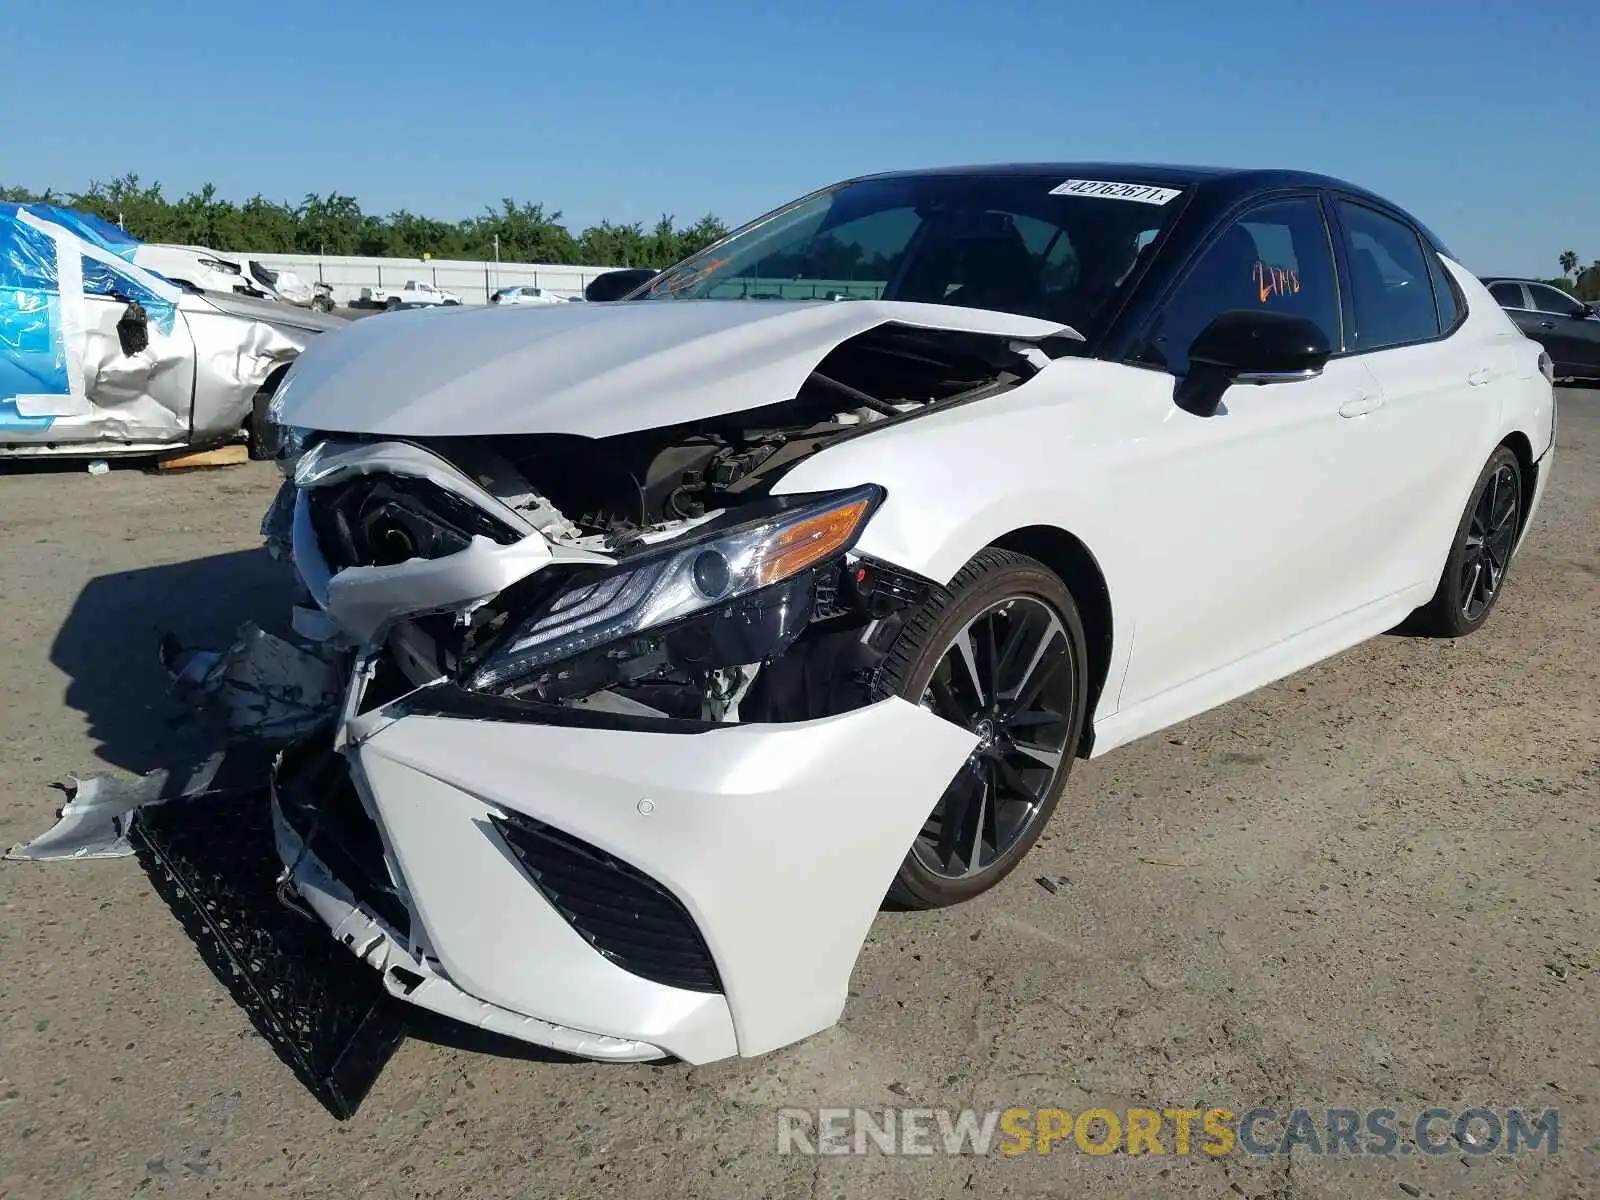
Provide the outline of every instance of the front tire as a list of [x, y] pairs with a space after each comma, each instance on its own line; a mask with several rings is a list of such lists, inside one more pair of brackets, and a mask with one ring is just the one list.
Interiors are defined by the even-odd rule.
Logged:
[[1414, 613], [1405, 631], [1433, 637], [1461, 637], [1477, 631], [1486, 622], [1500, 596], [1520, 529], [1522, 514], [1522, 474], [1519, 460], [1509, 448], [1502, 446], [1495, 451], [1480, 474], [1457, 529], [1436, 593], [1429, 603]]
[[895, 877], [887, 899], [899, 907], [923, 910], [966, 901], [995, 886], [1013, 870], [1039, 837], [1064, 789], [1080, 738], [1087, 706], [1085, 639], [1076, 603], [1059, 577], [1037, 561], [1009, 551], [988, 548], [977, 555], [941, 590], [906, 617], [889, 645], [874, 688], [879, 696], [898, 695], [978, 734], [981, 741], [938, 800]]

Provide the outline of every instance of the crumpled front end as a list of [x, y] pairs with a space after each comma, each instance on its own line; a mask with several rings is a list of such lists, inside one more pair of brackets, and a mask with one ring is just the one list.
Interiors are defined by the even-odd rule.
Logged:
[[839, 1017], [857, 953], [891, 878], [937, 795], [971, 749], [971, 736], [911, 704], [892, 698], [850, 714], [791, 724], [743, 724], [696, 732], [561, 724], [433, 709], [422, 696], [348, 719], [341, 755], [317, 744], [284, 757], [276, 780], [280, 849], [301, 896], [353, 952], [384, 973], [386, 986], [401, 998], [512, 1036], [593, 1058], [636, 1059], [670, 1054], [694, 1062], [762, 1053], [824, 1029]]
[[290, 431], [293, 477], [267, 520], [268, 543], [290, 551], [307, 594], [295, 627], [349, 648], [354, 664], [339, 714], [280, 760], [275, 785], [280, 850], [300, 898], [403, 999], [570, 1053], [621, 1060], [670, 1054], [695, 1062], [765, 1052], [825, 1028], [839, 1017], [857, 953], [896, 871], [938, 797], [975, 746], [975, 735], [875, 686], [880, 648], [933, 584], [853, 549], [885, 494], [872, 484], [825, 494], [774, 495], [781, 469], [837, 437], [916, 410], [828, 381], [826, 394], [860, 402], [861, 410], [831, 417], [802, 403], [614, 438], [361, 439]]

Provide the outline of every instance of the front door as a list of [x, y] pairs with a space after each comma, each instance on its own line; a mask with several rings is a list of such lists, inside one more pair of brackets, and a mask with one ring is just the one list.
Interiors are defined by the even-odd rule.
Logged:
[[[1135, 484], [1168, 498], [1149, 528], [1139, 532], [1148, 573], [1167, 581], [1168, 594], [1154, 598], [1135, 618], [1133, 653], [1120, 697], [1123, 708], [1136, 705], [1344, 614], [1379, 595], [1366, 561], [1377, 525], [1363, 479], [1361, 415], [1381, 406], [1381, 389], [1360, 357], [1334, 357], [1319, 376], [1298, 382], [1232, 386], [1215, 416], [1200, 417], [1173, 406], [1130, 469]], [[1303, 192], [1264, 202], [1240, 215], [1215, 238], [1168, 297], [1136, 357], [1180, 378], [1188, 369], [1187, 347], [1220, 312], [1257, 307], [1307, 316], [1323, 329], [1334, 348], [1342, 345], [1342, 322], [1328, 228], [1318, 196]]]

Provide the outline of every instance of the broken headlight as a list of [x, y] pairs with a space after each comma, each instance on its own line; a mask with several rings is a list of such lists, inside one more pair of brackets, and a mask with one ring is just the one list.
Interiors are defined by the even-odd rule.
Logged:
[[306, 450], [315, 431], [307, 428], [285, 424], [282, 419], [284, 403], [291, 381], [292, 367], [290, 373], [283, 379], [262, 413], [264, 427], [262, 440], [285, 478], [293, 478], [296, 465]]
[[706, 532], [686, 543], [674, 542], [639, 559], [560, 593], [502, 638], [466, 682], [474, 690], [497, 691], [539, 672], [541, 668], [700, 614], [712, 617], [719, 608], [731, 614], [740, 602], [850, 550], [884, 495], [882, 488], [870, 485], [773, 511], [737, 526]]

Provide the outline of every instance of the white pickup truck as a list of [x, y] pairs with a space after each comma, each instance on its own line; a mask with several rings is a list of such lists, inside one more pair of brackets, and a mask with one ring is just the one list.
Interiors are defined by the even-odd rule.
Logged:
[[460, 296], [425, 282], [409, 280], [401, 288], [365, 287], [361, 289], [359, 303], [364, 306], [382, 307], [391, 311], [406, 307], [421, 306], [458, 305], [462, 303]]

